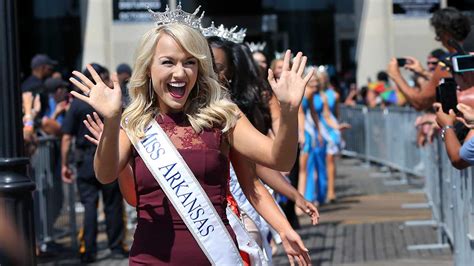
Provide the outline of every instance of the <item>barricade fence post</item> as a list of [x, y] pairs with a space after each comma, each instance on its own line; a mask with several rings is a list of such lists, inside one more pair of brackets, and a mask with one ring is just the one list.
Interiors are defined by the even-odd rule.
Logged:
[[[454, 251], [455, 265], [474, 265], [474, 185], [472, 169], [460, 171], [453, 168], [447, 155], [444, 144], [440, 138], [436, 136], [433, 142], [422, 148], [416, 147], [416, 130], [414, 126], [415, 119], [420, 114], [411, 109], [406, 108], [370, 109], [366, 107], [346, 107], [343, 110], [345, 122], [352, 124], [356, 120], [356, 125], [344, 135], [346, 142], [355, 141], [355, 135], [364, 136], [363, 149], [353, 148], [359, 146], [348, 143], [345, 149], [348, 155], [359, 157], [368, 165], [372, 162], [379, 163], [400, 172], [402, 179], [408, 181], [409, 175], [416, 175], [424, 178], [424, 191], [428, 202], [419, 206], [430, 207], [432, 211], [432, 220], [420, 221], [408, 221], [406, 225], [429, 225], [437, 227], [437, 243], [419, 246], [407, 247], [411, 249], [444, 248], [451, 246]], [[363, 127], [357, 127], [359, 119], [363, 121]], [[353, 132], [355, 128], [364, 132]], [[358, 120], [352, 119], [359, 113]], [[398, 135], [395, 131], [403, 131]]]
[[77, 226], [75, 212], [75, 208], [76, 198], [73, 184], [64, 185], [61, 178], [60, 167], [60, 140], [55, 137], [44, 136], [38, 138], [38, 146], [35, 152], [31, 157], [31, 171], [37, 185], [37, 189], [34, 193], [35, 214], [35, 222], [37, 230], [37, 244], [42, 252], [49, 252], [49, 244], [56, 245], [55, 241], [64, 237], [70, 237], [71, 249], [78, 250], [77, 235]]
[[69, 220], [69, 233], [71, 240], [71, 246], [72, 250], [79, 250], [79, 245], [77, 235], [77, 228], [76, 217], [75, 206], [76, 202], [75, 193], [76, 193], [74, 184], [68, 184], [66, 185], [67, 191], [68, 208]]
[[369, 150], [370, 152], [370, 138], [369, 134], [370, 130], [369, 111], [369, 110], [365, 105], [363, 108], [364, 120], [364, 124], [365, 148], [364, 154], [366, 167], [369, 167], [370, 165]]

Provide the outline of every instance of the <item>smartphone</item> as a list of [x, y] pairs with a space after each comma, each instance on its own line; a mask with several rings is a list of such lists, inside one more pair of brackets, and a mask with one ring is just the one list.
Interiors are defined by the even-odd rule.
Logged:
[[443, 108], [443, 112], [447, 113], [448, 114], [450, 109], [452, 109], [457, 115], [459, 112], [456, 107], [457, 105], [457, 85], [454, 79], [452, 78], [445, 78], [440, 81], [440, 82], [437, 88], [436, 93], [436, 101], [441, 103]]
[[405, 66], [405, 65], [407, 61], [407, 59], [405, 58], [397, 58], [396, 61], [397, 59], [397, 63], [399, 67], [401, 67]]
[[453, 56], [452, 59], [452, 63], [454, 72], [461, 73], [463, 72], [474, 71], [474, 56], [472, 55], [461, 55], [457, 56]]

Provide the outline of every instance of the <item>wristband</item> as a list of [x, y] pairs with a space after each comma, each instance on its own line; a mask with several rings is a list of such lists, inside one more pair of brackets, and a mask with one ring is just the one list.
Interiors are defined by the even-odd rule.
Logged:
[[441, 137], [444, 142], [445, 139], [446, 132], [448, 129], [452, 129], [455, 130], [454, 126], [450, 125], [448, 125], [444, 127], [441, 130]]

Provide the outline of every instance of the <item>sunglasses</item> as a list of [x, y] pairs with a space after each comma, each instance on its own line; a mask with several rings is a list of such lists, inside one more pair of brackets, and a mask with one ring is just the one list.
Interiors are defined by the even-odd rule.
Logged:
[[439, 61], [427, 61], [427, 65], [434, 65], [438, 64]]

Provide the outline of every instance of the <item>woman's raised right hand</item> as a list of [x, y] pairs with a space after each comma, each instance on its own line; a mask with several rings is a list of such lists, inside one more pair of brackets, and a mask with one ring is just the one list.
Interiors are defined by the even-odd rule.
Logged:
[[72, 72], [75, 77], [68, 79], [84, 93], [84, 95], [74, 91], [71, 92], [73, 96], [91, 105], [100, 115], [106, 119], [115, 118], [119, 118], [121, 114], [122, 104], [122, 98], [121, 89], [116, 74], [112, 74], [113, 88], [108, 87], [102, 80], [98, 73], [94, 70], [92, 66], [88, 64], [86, 67], [91, 74], [94, 81], [92, 81], [80, 72], [76, 71]]

